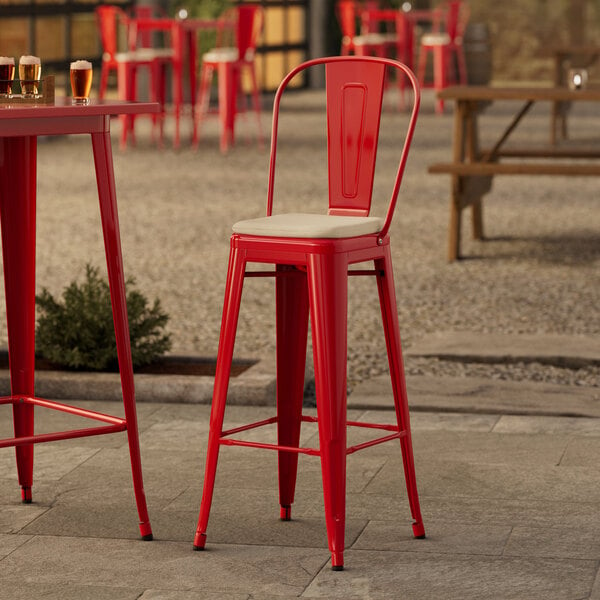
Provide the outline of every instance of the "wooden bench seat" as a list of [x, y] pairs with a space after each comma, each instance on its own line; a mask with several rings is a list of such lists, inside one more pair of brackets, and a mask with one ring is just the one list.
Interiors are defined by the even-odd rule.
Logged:
[[466, 163], [462, 162], [444, 163], [436, 163], [429, 166], [428, 171], [433, 174], [448, 174], [453, 176], [448, 245], [448, 261], [453, 261], [460, 257], [461, 213], [466, 207], [471, 207], [472, 213], [472, 234], [474, 239], [483, 239], [482, 196], [491, 190], [493, 178], [498, 175], [537, 175], [560, 176], [600, 176], [600, 162], [593, 163], [567, 162], [537, 162], [529, 160], [524, 162], [501, 162], [495, 161]]
[[571, 163], [559, 164], [523, 162], [515, 163], [483, 162], [475, 163], [437, 163], [429, 166], [428, 171], [435, 174], [449, 174], [463, 176], [522, 175], [542, 175], [589, 176], [600, 176], [600, 163]]

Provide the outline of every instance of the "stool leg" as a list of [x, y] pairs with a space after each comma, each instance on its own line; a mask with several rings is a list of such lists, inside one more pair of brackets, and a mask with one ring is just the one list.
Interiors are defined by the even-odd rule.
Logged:
[[238, 66], [233, 63], [227, 62], [221, 62], [218, 66], [218, 85], [219, 107], [219, 115], [221, 126], [220, 149], [222, 153], [226, 153], [229, 147], [234, 144], [235, 136], [235, 123], [238, 85], [240, 84], [240, 74]]
[[214, 67], [210, 64], [206, 63], [202, 65], [199, 89], [197, 95], [197, 104], [194, 115], [193, 126], [193, 135], [192, 142], [195, 148], [197, 147], [200, 137], [201, 120], [208, 114], [210, 104], [210, 89], [214, 74]]
[[392, 266], [389, 245], [384, 249], [384, 258], [375, 261], [375, 268], [378, 272], [377, 281], [391, 376], [397, 420], [399, 428], [407, 433], [400, 439], [408, 498], [412, 516], [414, 520], [413, 527], [413, 532], [416, 538], [425, 538], [425, 533], [421, 513], [416, 482], [406, 387], [401, 348]]
[[[278, 265], [276, 270], [285, 273], [277, 278], [276, 285], [277, 374], [277, 390], [278, 444], [295, 448], [299, 446], [301, 423], [308, 326], [308, 292], [306, 274], [289, 266]], [[295, 488], [298, 460], [298, 454], [294, 452], [279, 451], [278, 457], [280, 516], [282, 520], [290, 520]]]
[[[11, 396], [34, 396], [35, 299], [35, 246], [36, 224], [36, 172], [37, 140], [35, 136], [0, 138], [0, 212], [6, 303], [11, 389]], [[28, 503], [32, 501], [33, 444], [15, 446], [18, 477], [23, 502]], [[34, 406], [16, 402], [13, 406], [14, 437], [34, 435]]]
[[144, 540], [152, 540], [152, 536], [143, 484], [135, 399], [133, 371], [126, 303], [125, 283], [119, 229], [110, 134], [107, 132], [91, 134], [96, 170], [100, 209], [111, 298], [119, 367], [123, 398], [134, 490], [138, 512], [140, 533]]
[[223, 312], [220, 335], [211, 412], [203, 490], [197, 527], [194, 539], [194, 550], [203, 550], [206, 542], [206, 532], [212, 500], [220, 442], [233, 354], [246, 262], [243, 253], [233, 247], [230, 254]]
[[308, 285], [312, 328], [316, 392], [325, 513], [329, 546], [332, 556], [332, 570], [342, 570], [345, 532], [346, 462], [346, 406], [347, 320], [347, 263], [344, 257], [339, 255], [310, 255], [308, 262]]
[[[434, 74], [434, 87], [436, 94], [444, 88], [446, 84], [446, 68], [447, 56], [446, 47], [442, 45], [436, 45], [433, 50], [433, 56], [434, 60], [433, 64]], [[444, 101], [438, 98], [436, 105], [436, 112], [441, 114], [444, 110]]]
[[261, 112], [260, 101], [257, 82], [255, 69], [253, 63], [249, 68], [251, 78], [252, 92], [255, 113], [257, 118], [258, 136], [258, 142], [260, 147], [264, 146], [263, 145], [263, 137], [261, 121]]

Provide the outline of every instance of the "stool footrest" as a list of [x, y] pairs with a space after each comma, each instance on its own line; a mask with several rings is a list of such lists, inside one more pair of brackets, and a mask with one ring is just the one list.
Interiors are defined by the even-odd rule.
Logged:
[[[264, 420], [251, 423], [221, 432], [219, 443], [222, 445], [233, 446], [240, 446], [273, 450], [318, 456], [322, 453], [316, 448], [296, 447], [234, 439], [229, 438], [228, 436], [252, 429], [276, 423], [279, 419], [275, 416]], [[355, 427], [376, 429], [394, 432], [389, 435], [383, 436], [346, 448], [346, 454], [351, 454], [357, 451], [376, 445], [407, 436], [407, 432], [399, 429], [397, 425], [389, 424], [369, 423], [353, 421], [347, 421], [345, 425]], [[304, 422], [309, 422], [318, 423], [318, 418], [316, 417], [302, 415], [301, 420]]]
[[127, 430], [127, 423], [125, 419], [53, 401], [35, 397], [22, 395], [0, 396], [0, 404], [26, 404], [56, 410], [84, 418], [96, 420], [107, 424], [102, 426], [32, 435], [0, 439], [0, 448], [25, 445], [39, 443], [92, 436], [118, 432]]

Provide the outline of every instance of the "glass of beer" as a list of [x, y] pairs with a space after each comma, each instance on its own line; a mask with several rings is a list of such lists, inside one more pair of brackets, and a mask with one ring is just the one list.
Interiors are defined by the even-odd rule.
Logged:
[[41, 62], [39, 57], [29, 55], [27, 56], [21, 56], [19, 63], [19, 77], [21, 81], [21, 91], [24, 97], [38, 97], [38, 87], [41, 75]]
[[71, 63], [70, 68], [70, 78], [73, 98], [72, 100], [73, 104], [88, 104], [92, 81], [92, 63], [85, 60], [79, 60]]
[[12, 94], [12, 82], [14, 78], [15, 66], [15, 62], [13, 57], [8, 57], [2, 56], [0, 59], [0, 97], [10, 97]]

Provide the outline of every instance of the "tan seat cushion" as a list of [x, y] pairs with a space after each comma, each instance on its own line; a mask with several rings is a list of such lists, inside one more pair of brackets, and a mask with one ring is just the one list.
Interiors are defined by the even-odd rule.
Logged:
[[238, 49], [233, 47], [223, 47], [219, 48], [215, 48], [207, 52], [203, 56], [203, 61], [208, 62], [234, 62], [238, 60]]
[[433, 46], [438, 45], [444, 45], [449, 44], [451, 40], [449, 35], [446, 33], [430, 33], [422, 36], [421, 41], [423, 45]]
[[311, 214], [292, 213], [235, 222], [232, 229], [236, 233], [273, 237], [308, 238], [342, 238], [360, 236], [379, 232], [383, 228], [384, 220], [378, 217], [360, 217]]

